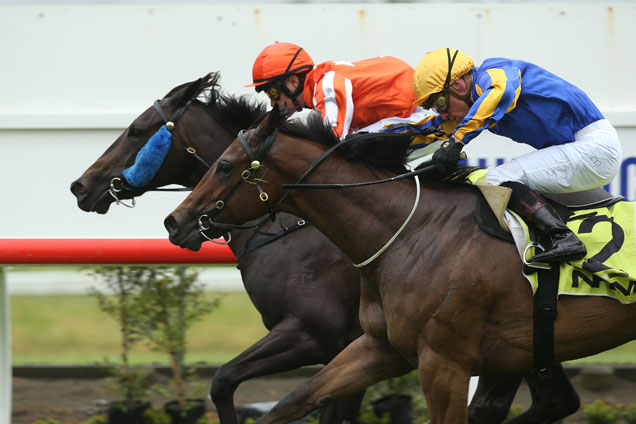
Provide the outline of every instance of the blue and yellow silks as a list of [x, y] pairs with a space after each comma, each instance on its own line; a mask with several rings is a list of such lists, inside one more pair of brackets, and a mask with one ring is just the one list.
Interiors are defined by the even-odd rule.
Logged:
[[[439, 115], [430, 115], [421, 121], [414, 123], [402, 123], [390, 124], [383, 127], [379, 132], [402, 133], [411, 133], [416, 134], [409, 147], [410, 150], [414, 150], [425, 147], [437, 140], [443, 140], [447, 139], [456, 127], [456, 123], [453, 121], [443, 121]], [[429, 128], [437, 128], [442, 130], [448, 135], [444, 136], [438, 136], [434, 134], [424, 135], [419, 135], [419, 132]]]
[[133, 165], [123, 171], [123, 176], [130, 185], [134, 187], [142, 187], [148, 184], [154, 178], [167, 154], [171, 146], [172, 134], [164, 125], [151, 137], [143, 148], [138, 153]]
[[[558, 295], [587, 295], [611, 297], [625, 304], [636, 302], [636, 218], [634, 202], [619, 201], [612, 206], [577, 210], [568, 218], [567, 225], [587, 247], [588, 252], [585, 258], [560, 264], [560, 270]], [[508, 210], [503, 218], [511, 231], [520, 255], [526, 254], [526, 260], [538, 253], [533, 246], [526, 252], [526, 248], [531, 242], [527, 225], [523, 222], [519, 216]], [[538, 273], [524, 274], [531, 286], [533, 293], [538, 289]], [[469, 179], [474, 183], [483, 178], [486, 170], [478, 170]]]
[[536, 65], [522, 61], [499, 58], [492, 58], [484, 61], [479, 67], [472, 70], [473, 84], [471, 95], [475, 101], [464, 118], [457, 127], [453, 135], [462, 142], [467, 143], [486, 129], [494, 133], [522, 143], [528, 144], [538, 149], [553, 145], [560, 145], [574, 140], [574, 133], [588, 125], [604, 118], [602, 114], [584, 92], [572, 84]]

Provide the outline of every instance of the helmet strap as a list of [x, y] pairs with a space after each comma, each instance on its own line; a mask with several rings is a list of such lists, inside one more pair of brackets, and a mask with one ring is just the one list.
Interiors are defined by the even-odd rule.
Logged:
[[451, 74], [453, 65], [456, 58], [459, 52], [460, 51], [456, 50], [452, 58], [451, 57], [449, 48], [446, 49], [448, 61], [448, 69], [446, 79], [444, 84], [443, 89], [444, 92], [448, 91], [449, 88], [451, 83], [450, 78], [451, 80]]
[[283, 93], [289, 98], [290, 98], [297, 112], [302, 111], [302, 107], [297, 100], [297, 97], [303, 92], [306, 75], [306, 73], [301, 74], [295, 74], [299, 81], [298, 85], [292, 92], [287, 86], [287, 84], [283, 83], [282, 88]]
[[[283, 75], [285, 79], [282, 84], [282, 90], [285, 95], [290, 98], [297, 112], [302, 111], [302, 107], [297, 100], [297, 97], [303, 92], [305, 79], [306, 75], [308, 71], [312, 66], [308, 65], [304, 65], [292, 71], [291, 70], [293, 64], [300, 53], [303, 49], [300, 47], [292, 58]], [[296, 75], [299, 80], [299, 84], [293, 92], [289, 90], [285, 81], [290, 75]], [[306, 72], [302, 72], [306, 69], [308, 70]]]

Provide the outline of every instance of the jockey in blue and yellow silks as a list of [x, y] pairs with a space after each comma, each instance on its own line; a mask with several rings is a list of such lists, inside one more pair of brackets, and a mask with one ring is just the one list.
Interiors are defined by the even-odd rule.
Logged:
[[576, 132], [590, 124], [605, 119], [599, 110], [581, 90], [553, 74], [531, 63], [515, 60], [497, 58], [485, 60], [479, 68], [474, 68], [471, 72], [474, 83], [470, 97], [475, 99], [468, 112], [459, 124], [454, 133], [456, 139], [466, 144], [485, 129], [521, 143], [529, 144], [536, 149], [572, 142]]
[[531, 63], [501, 58], [486, 59], [478, 68], [470, 57], [454, 49], [439, 49], [428, 53], [419, 63], [414, 74], [413, 83], [418, 105], [436, 110], [443, 121], [454, 121], [457, 125], [448, 142], [434, 154], [433, 161], [443, 168], [452, 169], [457, 163], [462, 148], [485, 129], [518, 142], [532, 145], [536, 150], [489, 170], [486, 175], [486, 183], [513, 188], [509, 206], [551, 240], [545, 251], [535, 256], [531, 261], [558, 261], [578, 259], [586, 254], [585, 247], [538, 193], [563, 193], [587, 190], [608, 184], [617, 173], [621, 160], [621, 147], [616, 131], [582, 90], [559, 77]]

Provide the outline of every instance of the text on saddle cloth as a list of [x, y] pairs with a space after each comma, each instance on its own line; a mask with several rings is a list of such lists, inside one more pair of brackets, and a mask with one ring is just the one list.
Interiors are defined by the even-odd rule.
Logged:
[[[587, 256], [579, 260], [560, 264], [558, 294], [608, 296], [626, 304], [636, 302], [636, 218], [634, 202], [618, 201], [606, 206], [573, 209], [567, 220], [567, 225], [585, 245], [588, 252]], [[504, 221], [513, 238], [522, 260], [525, 253], [527, 259], [538, 253], [534, 247], [527, 248], [531, 241], [527, 224], [514, 212], [507, 210], [502, 213], [502, 204], [508, 203], [504, 193], [495, 189], [502, 187], [489, 186], [493, 189], [481, 190], [496, 216]], [[538, 286], [538, 273], [524, 274], [535, 294]], [[495, 193], [494, 200], [487, 197]], [[471, 177], [474, 183], [480, 178]]]

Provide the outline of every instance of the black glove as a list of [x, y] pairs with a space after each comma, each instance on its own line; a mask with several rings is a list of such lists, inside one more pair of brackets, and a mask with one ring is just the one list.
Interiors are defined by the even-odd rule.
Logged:
[[439, 149], [434, 152], [432, 159], [433, 164], [443, 173], [450, 173], [457, 167], [463, 145], [462, 143], [456, 141], [452, 136], [449, 140], [445, 141]]

